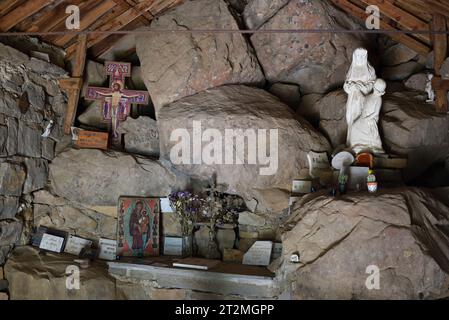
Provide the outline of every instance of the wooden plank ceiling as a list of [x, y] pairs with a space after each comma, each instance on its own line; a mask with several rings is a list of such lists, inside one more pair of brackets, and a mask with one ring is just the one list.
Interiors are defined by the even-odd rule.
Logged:
[[[70, 5], [76, 5], [80, 7], [81, 17], [81, 30], [115, 31], [120, 30], [132, 30], [148, 24], [156, 16], [184, 1], [183, 0], [45, 0], [1, 0], [0, 5], [0, 31], [44, 32], [65, 31], [66, 7]], [[367, 5], [377, 5], [381, 11], [381, 28], [387, 30], [428, 30], [435, 12], [449, 18], [449, 0], [330, 0], [337, 6], [349, 14], [361, 20], [365, 20], [367, 16], [365, 12]], [[430, 34], [389, 34], [392, 38], [424, 56], [432, 50], [432, 39]], [[110, 48], [122, 36], [118, 35], [106, 36], [102, 34], [88, 35], [87, 46], [94, 55], [94, 59]], [[43, 36], [42, 40], [53, 44], [66, 50], [69, 58], [75, 54], [77, 36], [70, 34], [64, 35], [57, 35]]]
[[[431, 30], [431, 23], [435, 14], [444, 15], [449, 22], [449, 0], [331, 0], [335, 5], [344, 11], [360, 20], [365, 21], [367, 16], [365, 10], [368, 5], [376, 5], [380, 9], [381, 19], [381, 30], [421, 31]], [[432, 49], [433, 40], [430, 34], [417, 33], [415, 34], [391, 33], [388, 35], [395, 40], [403, 44], [418, 53], [426, 56]]]
[[[79, 5], [81, 14], [80, 29], [85, 30], [113, 31], [122, 30], [132, 30], [144, 25], [148, 25], [152, 18], [183, 2], [183, 0], [46, 0], [1, 0], [0, 5], [0, 31], [44, 32], [59, 31], [65, 31], [66, 7], [70, 5]], [[369, 5], [377, 5], [381, 11], [381, 28], [387, 30], [428, 30], [434, 13], [442, 14], [449, 18], [449, 0], [330, 0], [337, 6], [351, 15], [361, 20], [366, 20], [365, 8]], [[424, 55], [431, 51], [432, 41], [430, 34], [389, 34], [393, 39]], [[92, 48], [96, 58], [113, 45], [122, 36], [116, 35], [108, 36], [97, 34], [88, 36], [87, 49]], [[66, 50], [69, 57], [73, 57], [76, 47], [76, 36], [72, 34], [44, 36], [41, 39]]]
[[[70, 5], [77, 5], [80, 9], [80, 31], [107, 31], [132, 30], [145, 25], [149, 25], [150, 21], [155, 17], [183, 2], [183, 0], [64, 0], [0, 0], [0, 32], [51, 32], [66, 31], [65, 22], [67, 17], [66, 8]], [[90, 34], [87, 38], [87, 49], [96, 54], [91, 58], [96, 58], [113, 46], [122, 36], [120, 35]], [[74, 57], [77, 45], [78, 37], [73, 34], [64, 34], [62, 35], [50, 35], [40, 37], [43, 41], [53, 44], [66, 50], [68, 58]]]

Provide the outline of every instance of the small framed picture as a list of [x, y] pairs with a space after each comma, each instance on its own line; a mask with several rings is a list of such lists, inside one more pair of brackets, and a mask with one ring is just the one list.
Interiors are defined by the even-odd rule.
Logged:
[[158, 256], [160, 252], [160, 198], [146, 198], [122, 197], [119, 200], [118, 211], [117, 246], [117, 256], [133, 256], [137, 257], [150, 256]]

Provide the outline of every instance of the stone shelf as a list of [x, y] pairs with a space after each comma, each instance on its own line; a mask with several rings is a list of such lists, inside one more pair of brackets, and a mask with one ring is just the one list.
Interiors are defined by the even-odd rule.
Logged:
[[[276, 281], [273, 274], [263, 267], [248, 266], [235, 264], [221, 263], [218, 266], [206, 271], [200, 270], [171, 267], [172, 258], [168, 257], [161, 257], [156, 259], [151, 259], [154, 265], [144, 264], [139, 259], [139, 264], [133, 263], [128, 263], [124, 261], [108, 262], [109, 268], [109, 274], [122, 281], [139, 282], [155, 282], [158, 287], [175, 289], [179, 289], [204, 292], [228, 296], [238, 296], [258, 298], [272, 298], [276, 296], [278, 291]], [[168, 266], [161, 266], [163, 264]]]
[[171, 263], [180, 258], [168, 257], [159, 257], [139, 259], [127, 258], [111, 262], [99, 260], [92, 262], [90, 267], [86, 269], [79, 268], [80, 289], [68, 289], [65, 284], [68, 278], [67, 267], [77, 265], [74, 261], [76, 256], [63, 253], [44, 252], [35, 247], [27, 246], [18, 246], [13, 251], [4, 268], [5, 277], [9, 282], [9, 289], [11, 300], [24, 299], [93, 300], [104, 299], [108, 300], [135, 299], [236, 299], [265, 299], [277, 296], [277, 281], [266, 268], [223, 263], [208, 271], [175, 268], [171, 267]]

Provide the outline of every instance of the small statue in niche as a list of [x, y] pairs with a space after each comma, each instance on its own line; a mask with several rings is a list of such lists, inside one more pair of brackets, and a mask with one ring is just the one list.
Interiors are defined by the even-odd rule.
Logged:
[[356, 155], [362, 152], [368, 152], [377, 154], [384, 153], [377, 124], [379, 119], [379, 115], [382, 104], [382, 96], [385, 94], [386, 84], [382, 79], [377, 79], [375, 71], [368, 61], [368, 53], [366, 49], [360, 48], [355, 50], [352, 63], [345, 82], [344, 89], [348, 96], [346, 115], [347, 125], [348, 125], [347, 146], [351, 148]]
[[52, 127], [53, 129], [53, 124], [54, 124], [53, 120], [49, 120], [49, 121], [46, 127], [44, 132], [41, 136], [45, 138], [49, 137], [51, 133]]
[[435, 101], [435, 93], [432, 86], [432, 80], [434, 76], [433, 74], [429, 73], [428, 75], [427, 73], [427, 78], [426, 85], [425, 89], [427, 94], [428, 94], [428, 98], [426, 102], [430, 103]]

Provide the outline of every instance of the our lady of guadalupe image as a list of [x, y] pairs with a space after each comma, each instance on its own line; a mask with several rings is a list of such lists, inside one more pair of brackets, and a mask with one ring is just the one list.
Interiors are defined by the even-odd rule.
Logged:
[[118, 240], [118, 256], [134, 256], [138, 257], [149, 256], [155, 256], [159, 255], [159, 240], [160, 202], [159, 198], [129, 198], [121, 197], [119, 201]]

